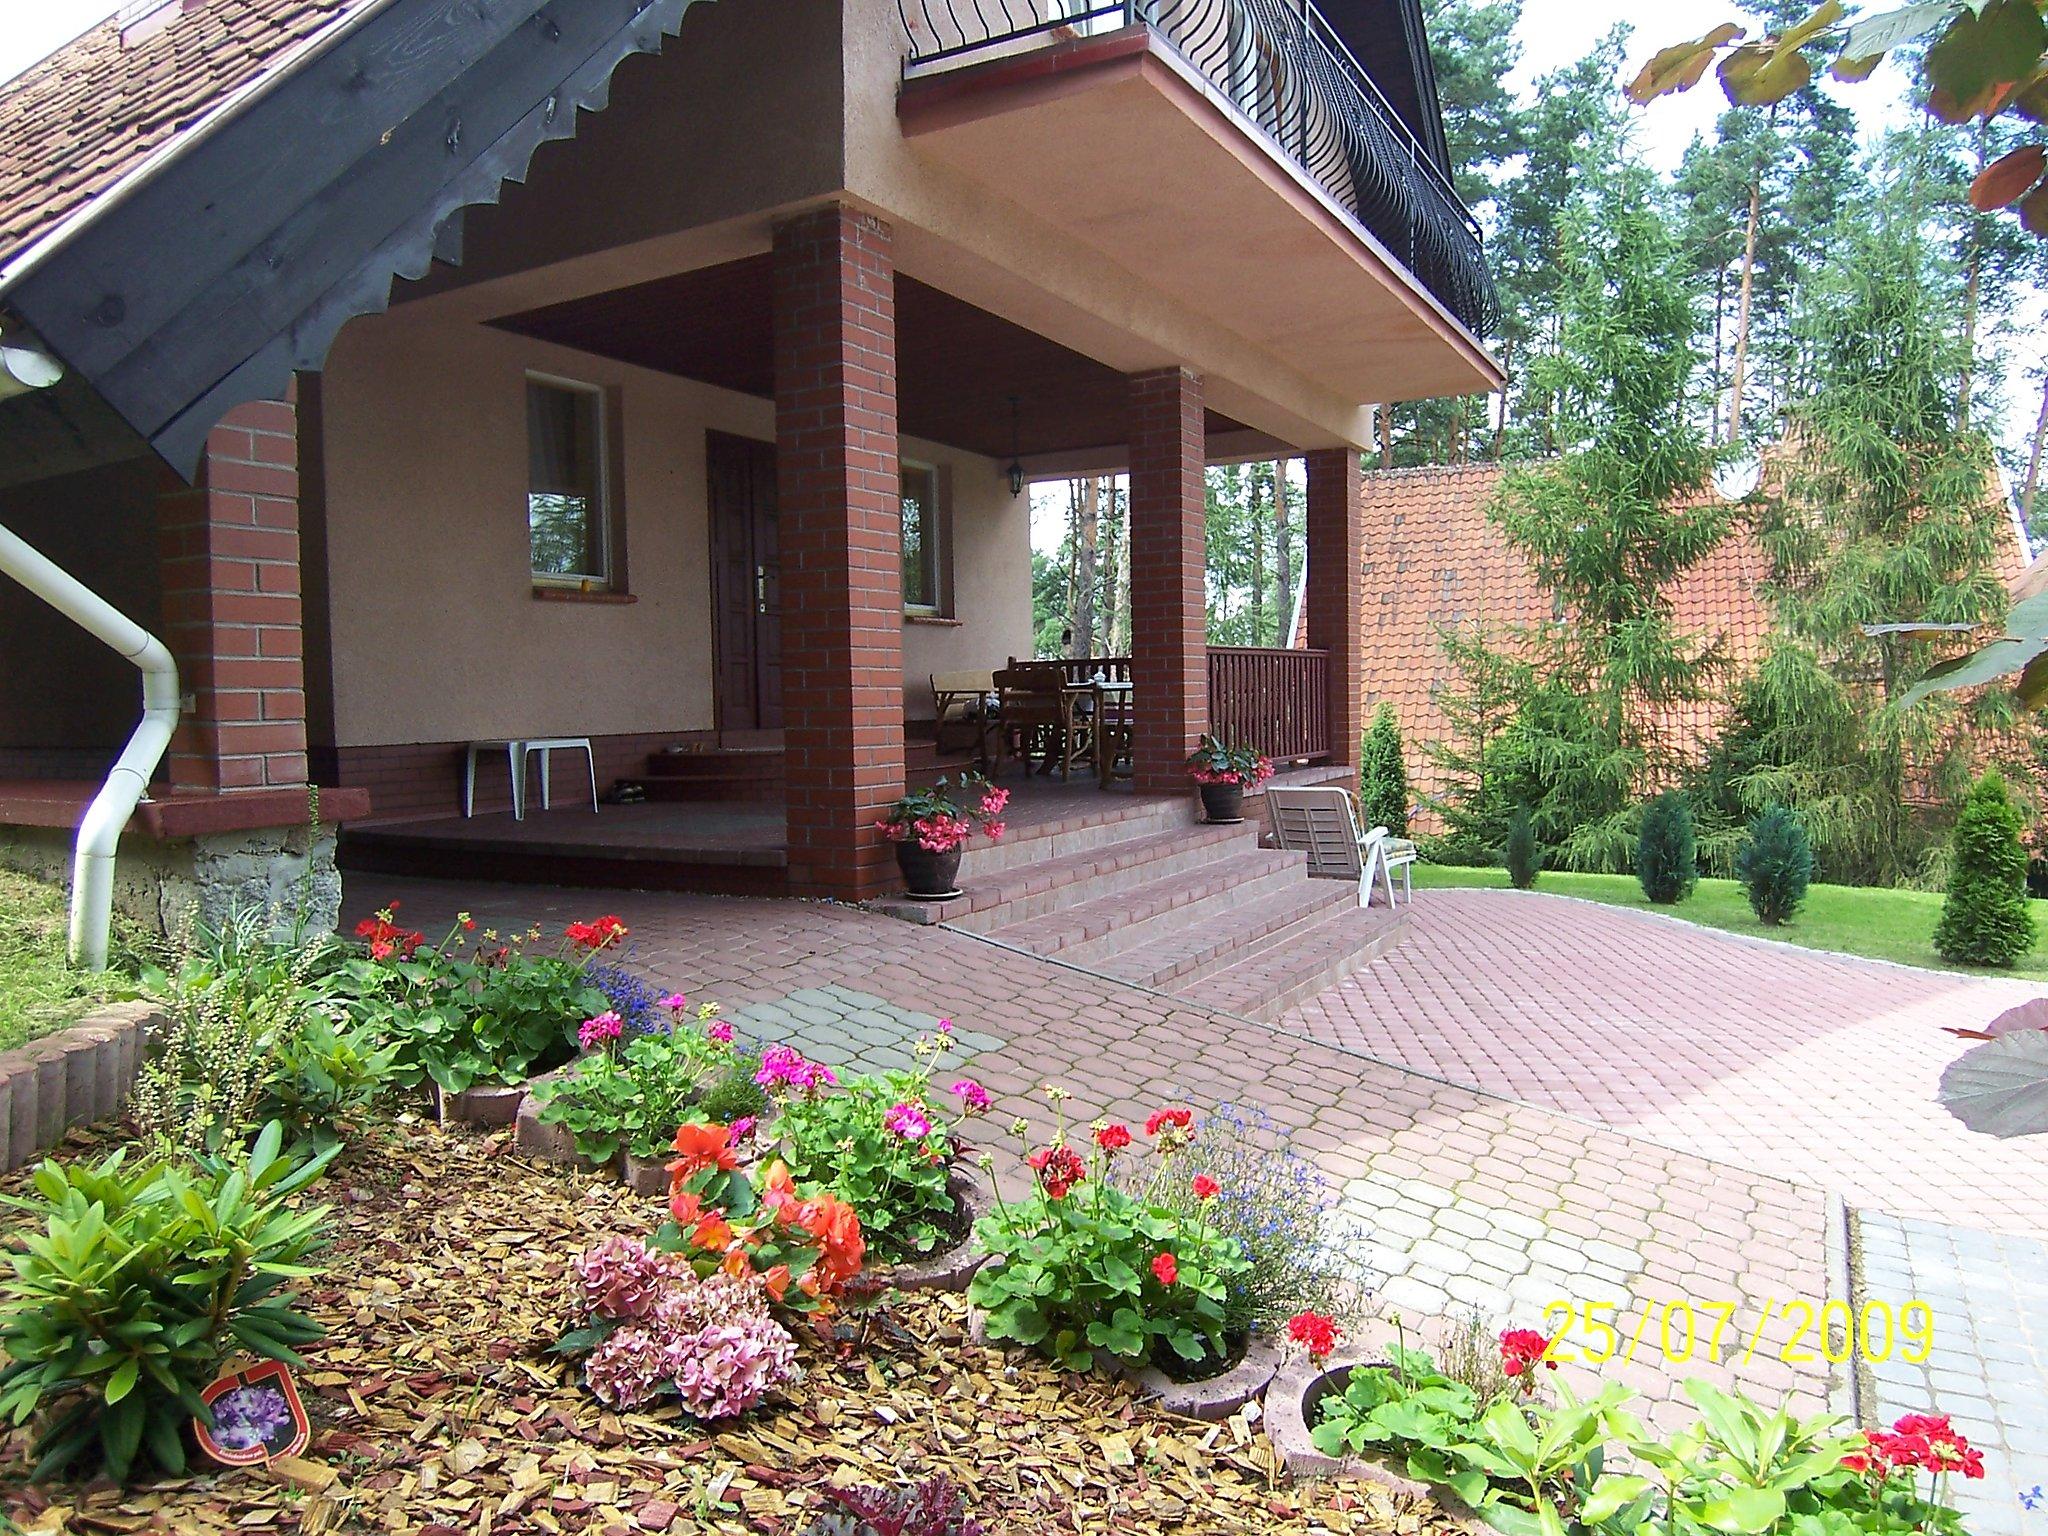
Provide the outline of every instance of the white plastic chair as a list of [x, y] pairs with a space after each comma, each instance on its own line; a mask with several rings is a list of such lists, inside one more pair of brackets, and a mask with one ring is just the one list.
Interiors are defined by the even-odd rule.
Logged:
[[1398, 867], [1402, 875], [1402, 898], [1412, 901], [1411, 868], [1417, 857], [1414, 842], [1392, 836], [1384, 825], [1361, 833], [1350, 793], [1340, 786], [1268, 787], [1265, 792], [1270, 828], [1280, 849], [1305, 853], [1310, 877], [1344, 879], [1357, 882], [1360, 907], [1369, 906], [1375, 882], [1385, 888], [1389, 907], [1398, 904], [1391, 873]]

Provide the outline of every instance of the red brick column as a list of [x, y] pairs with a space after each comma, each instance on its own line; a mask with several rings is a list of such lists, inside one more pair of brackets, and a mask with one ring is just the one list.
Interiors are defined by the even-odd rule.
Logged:
[[307, 781], [295, 406], [281, 400], [237, 406], [211, 432], [195, 484], [159, 497], [157, 509], [164, 637], [179, 666], [181, 686], [192, 701], [169, 748], [168, 771], [176, 788], [230, 791], [305, 785]]
[[862, 899], [894, 886], [893, 851], [872, 827], [883, 807], [903, 791], [902, 611], [893, 251], [889, 226], [852, 208], [836, 206], [790, 220], [773, 234], [773, 304], [783, 692], [790, 886], [792, 893]]
[[1306, 455], [1306, 644], [1327, 651], [1331, 763], [1356, 765], [1364, 723], [1362, 691], [1363, 527], [1364, 523], [1361, 466], [1358, 451], [1346, 448], [1313, 451]]
[[1188, 789], [1184, 758], [1207, 725], [1205, 436], [1202, 380], [1183, 369], [1175, 368], [1129, 377], [1130, 485], [1129, 501], [1134, 721], [1133, 783], [1141, 794]]

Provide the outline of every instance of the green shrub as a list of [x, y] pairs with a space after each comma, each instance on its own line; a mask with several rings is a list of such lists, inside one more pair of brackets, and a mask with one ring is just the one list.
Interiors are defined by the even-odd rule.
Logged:
[[1744, 884], [1751, 907], [1761, 922], [1774, 925], [1788, 921], [1805, 899], [1813, 869], [1813, 855], [1804, 825], [1796, 813], [1782, 806], [1771, 806], [1751, 823], [1748, 835], [1735, 860], [1735, 877]]
[[199, 1394], [232, 1355], [249, 1355], [299, 1366], [295, 1349], [323, 1332], [297, 1309], [288, 1282], [314, 1274], [301, 1263], [318, 1244], [327, 1207], [292, 1211], [286, 1200], [319, 1176], [334, 1152], [296, 1166], [282, 1154], [283, 1127], [265, 1126], [245, 1160], [200, 1156], [190, 1165], [162, 1160], [131, 1169], [120, 1151], [92, 1166], [44, 1162], [33, 1175], [33, 1194], [5, 1199], [42, 1225], [11, 1258], [12, 1274], [0, 1283], [0, 1344], [11, 1363], [0, 1374], [0, 1413], [17, 1427], [41, 1417], [30, 1480], [39, 1482], [70, 1467], [99, 1465], [125, 1481], [141, 1457], [175, 1477], [187, 1468], [182, 1431], [187, 1418], [208, 1413]]
[[1675, 904], [1690, 895], [1698, 879], [1696, 836], [1691, 811], [1685, 799], [1675, 791], [1665, 791], [1645, 806], [1637, 847], [1636, 870], [1645, 896], [1655, 904]]
[[758, 1055], [743, 1052], [734, 1068], [724, 1077], [708, 1086], [699, 1096], [696, 1107], [710, 1121], [728, 1125], [745, 1118], [758, 1120], [769, 1112], [771, 1104], [768, 1094], [753, 1078], [760, 1064]]
[[1535, 836], [1531, 814], [1527, 807], [1517, 807], [1511, 814], [1502, 851], [1502, 861], [1515, 888], [1525, 890], [1534, 887], [1543, 864], [1543, 855]]
[[1407, 837], [1409, 789], [1402, 751], [1402, 741], [1395, 712], [1389, 704], [1381, 703], [1361, 742], [1359, 804], [1364, 829], [1385, 825], [1394, 837]]
[[1953, 872], [1933, 943], [1938, 953], [1953, 962], [2007, 967], [2031, 950], [2037, 934], [2026, 896], [2026, 856], [2021, 843], [2021, 818], [2008, 797], [2003, 778], [1994, 769], [1976, 782], [1957, 820], [1953, 841]]
[[269, 1072], [259, 1092], [255, 1113], [261, 1119], [282, 1121], [318, 1149], [340, 1143], [344, 1129], [359, 1125], [394, 1079], [397, 1046], [378, 1046], [362, 1027], [339, 1023], [314, 1008], [300, 1013], [296, 1025], [279, 1033], [270, 1043]]

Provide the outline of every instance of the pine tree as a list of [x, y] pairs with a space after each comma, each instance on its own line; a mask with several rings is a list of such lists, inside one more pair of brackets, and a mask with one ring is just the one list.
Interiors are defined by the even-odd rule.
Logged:
[[1768, 926], [1786, 922], [1804, 901], [1812, 875], [1813, 857], [1807, 834], [1796, 813], [1782, 806], [1771, 806], [1754, 821], [1735, 863], [1736, 876], [1744, 885], [1748, 899], [1758, 919]]
[[1636, 856], [1637, 877], [1647, 898], [1655, 904], [1675, 904], [1691, 894], [1697, 880], [1697, 849], [1692, 814], [1683, 796], [1668, 790], [1651, 801], [1644, 809]]
[[1972, 789], [1957, 820], [1953, 840], [1954, 857], [1948, 892], [1934, 937], [1936, 952], [1956, 963], [2009, 967], [2034, 946], [2037, 930], [2026, 898], [2026, 854], [2021, 842], [2022, 820], [2007, 794], [2003, 778], [1995, 770], [1985, 774]]
[[1394, 837], [1407, 837], [1409, 793], [1398, 721], [1392, 706], [1383, 702], [1378, 706], [1372, 723], [1363, 736], [1360, 759], [1360, 811], [1364, 827], [1386, 826]]

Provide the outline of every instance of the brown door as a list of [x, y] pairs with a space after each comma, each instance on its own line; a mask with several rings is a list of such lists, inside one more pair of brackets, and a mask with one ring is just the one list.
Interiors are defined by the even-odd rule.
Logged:
[[773, 444], [711, 431], [706, 435], [717, 680], [716, 719], [721, 730], [781, 727], [781, 656], [775, 453]]

